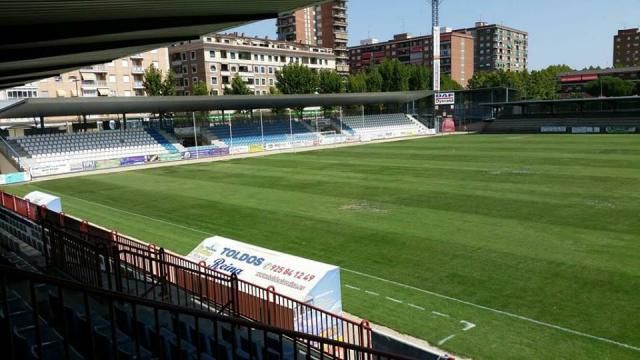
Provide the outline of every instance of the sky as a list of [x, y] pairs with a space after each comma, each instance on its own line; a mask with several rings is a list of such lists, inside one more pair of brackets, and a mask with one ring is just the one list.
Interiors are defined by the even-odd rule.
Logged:
[[[529, 69], [534, 70], [555, 64], [566, 64], [576, 69], [592, 66], [611, 67], [613, 54], [613, 37], [619, 29], [640, 27], [640, 0], [443, 0], [440, 9], [440, 25], [455, 28], [472, 27], [476, 21], [495, 23], [523, 30], [529, 32]], [[394, 34], [408, 32], [414, 35], [430, 34], [431, 18], [430, 0], [348, 0], [349, 46], [357, 45], [361, 39], [372, 37], [382, 41], [390, 40]], [[268, 36], [275, 39], [276, 34], [275, 20], [265, 20], [231, 30], [254, 36]]]

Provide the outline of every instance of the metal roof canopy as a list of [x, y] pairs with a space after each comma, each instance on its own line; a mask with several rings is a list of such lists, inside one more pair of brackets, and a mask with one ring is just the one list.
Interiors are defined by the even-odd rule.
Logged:
[[377, 104], [395, 104], [408, 103], [422, 99], [432, 95], [433, 91], [411, 91], [405, 92], [330, 94], [256, 96], [252, 95], [208, 96], [168, 96], [146, 97], [104, 97], [82, 98], [31, 98], [5, 104], [6, 108], [0, 108], [0, 118], [21, 118], [109, 114], [144, 113], [162, 113], [219, 110], [235, 110], [323, 106], [339, 106]]
[[636, 96], [610, 97], [586, 98], [560, 99], [546, 100], [527, 100], [507, 102], [486, 103], [480, 105], [484, 106], [518, 106], [540, 104], [565, 103], [600, 102], [614, 102], [628, 100], [635, 100], [640, 101], [640, 96], [634, 95]]
[[84, 66], [108, 62], [114, 59], [168, 45], [177, 42], [196, 38], [203, 34], [220, 31], [254, 21], [277, 17], [278, 13], [322, 2], [317, 0], [180, 0], [96, 0], [88, 1], [66, 0], [45, 1], [39, 0], [2, 0], [0, 4], [0, 32], [5, 34], [0, 41], [0, 88], [21, 85], [34, 80], [49, 77]]

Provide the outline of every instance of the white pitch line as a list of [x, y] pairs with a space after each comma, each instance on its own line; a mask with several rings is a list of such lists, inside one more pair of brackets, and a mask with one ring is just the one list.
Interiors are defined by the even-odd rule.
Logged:
[[460, 323], [462, 323], [464, 326], [465, 327], [461, 330], [463, 331], [467, 331], [472, 329], [477, 326], [476, 325], [476, 324], [463, 320], [461, 320]]
[[365, 294], [366, 292], [367, 294], [375, 296], [379, 296], [379, 294], [378, 293], [367, 290], [365, 290]]
[[432, 311], [432, 315], [433, 314], [437, 316], [444, 317], [448, 317], [446, 318], [451, 317], [447, 314], [441, 313], [436, 311]]
[[355, 290], [360, 291], [361, 289], [357, 287], [349, 285], [350, 284], [345, 284], [345, 288], [346, 286], [347, 288]]
[[443, 339], [438, 342], [438, 345], [442, 345], [446, 342], [454, 338], [455, 336], [456, 335], [451, 335]]
[[408, 303], [407, 305], [410, 307], [423, 311], [425, 311], [425, 308], [414, 304]]
[[396, 303], [403, 303], [403, 301], [402, 300], [394, 299], [396, 298], [386, 297], [386, 299]]
[[[603, 342], [622, 347], [635, 351], [640, 352], [640, 347], [628, 344], [602, 337], [593, 335], [531, 318], [477, 304], [464, 300], [441, 294], [409, 285], [386, 279], [376, 276], [349, 269], [343, 267], [342, 270], [365, 277], [392, 284], [433, 296], [467, 305], [473, 307], [535, 324], [579, 336]], [[198, 233], [206, 235], [210, 235], [210, 233], [168, 221], [147, 216], [113, 207], [95, 202], [82, 199], [68, 195], [57, 194], [63, 197], [71, 198], [91, 204], [119, 212], [178, 227]], [[47, 189], [43, 189], [35, 185], [34, 188], [39, 188], [55, 195], [56, 193]]]
[[523, 316], [477, 304], [464, 300], [441, 294], [409, 285], [386, 279], [377, 276], [364, 273], [353, 270], [347, 269], [343, 267], [342, 270], [348, 272], [358, 275], [412, 290], [436, 297], [456, 302], [473, 307], [491, 312], [538, 325], [579, 336], [603, 342], [622, 347], [635, 351], [640, 352], [640, 347], [628, 344], [602, 337], [567, 328], [557, 325], [537, 320]]

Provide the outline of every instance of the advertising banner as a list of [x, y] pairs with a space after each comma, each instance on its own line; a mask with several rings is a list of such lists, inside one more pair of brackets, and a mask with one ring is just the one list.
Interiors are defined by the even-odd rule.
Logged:
[[18, 172], [14, 173], [0, 174], [0, 185], [4, 185], [13, 184], [30, 181], [31, 177], [29, 173], [25, 172]]
[[229, 155], [229, 148], [221, 148], [211, 147], [209, 148], [190, 148], [185, 152], [181, 154], [182, 158], [186, 160], [191, 159], [210, 157], [214, 157], [223, 156]]
[[291, 148], [291, 143], [287, 142], [285, 143], [270, 143], [266, 144], [266, 150], [270, 151], [274, 150], [289, 149]]
[[95, 169], [104, 169], [108, 168], [119, 167], [120, 165], [120, 160], [118, 159], [110, 159], [106, 160], [99, 160], [95, 161]]
[[162, 162], [163, 161], [173, 161], [182, 160], [182, 155], [179, 153], [173, 153], [169, 154], [162, 154], [158, 155], [158, 160]]
[[615, 134], [630, 133], [634, 133], [638, 130], [634, 127], [606, 127], [606, 129], [605, 129], [607, 133]]
[[54, 164], [39, 166], [34, 167], [30, 168], [30, 173], [32, 177], [38, 177], [52, 175], [61, 174], [70, 172], [70, 168], [69, 164], [61, 163], [59, 164]]
[[249, 146], [233, 146], [235, 147], [231, 147], [229, 151], [231, 155], [232, 154], [242, 154], [249, 153]]
[[447, 92], [445, 93], [437, 93], [433, 96], [435, 96], [435, 105], [454, 105], [455, 103], [455, 93], [451, 92]]
[[249, 153], [254, 153], [263, 152], [264, 150], [264, 149], [263, 145], [258, 145], [254, 144], [249, 146]]
[[82, 162], [76, 162], [74, 163], [70, 163], [69, 166], [69, 171], [72, 172], [77, 172], [84, 171], [84, 166]]
[[455, 123], [452, 117], [447, 117], [443, 119], [442, 130], [443, 133], [452, 133], [456, 131], [455, 127]]
[[83, 163], [83, 167], [84, 171], [88, 171], [95, 170], [96, 168], [96, 162], [94, 161], [84, 161]]
[[[214, 236], [203, 241], [189, 253], [188, 258], [198, 263], [203, 262], [210, 268], [228, 274], [234, 273], [240, 279], [265, 288], [273, 286], [276, 293], [280, 294], [336, 314], [340, 314], [342, 310], [341, 300], [340, 271], [339, 267], [255, 246], [219, 236]], [[332, 330], [328, 329], [310, 329], [308, 324], [319, 323], [309, 319], [310, 314], [301, 313], [296, 315], [295, 326], [296, 330], [314, 331], [318, 335]]]
[[545, 133], [566, 133], [567, 131], [567, 127], [561, 126], [542, 126], [544, 127], [540, 127], [540, 132]]
[[571, 130], [572, 133], [577, 134], [596, 133], [600, 133], [600, 127], [572, 127]]
[[145, 156], [132, 156], [134, 157], [129, 157], [121, 158], [120, 161], [120, 166], [124, 166], [139, 165], [143, 164], [147, 161]]

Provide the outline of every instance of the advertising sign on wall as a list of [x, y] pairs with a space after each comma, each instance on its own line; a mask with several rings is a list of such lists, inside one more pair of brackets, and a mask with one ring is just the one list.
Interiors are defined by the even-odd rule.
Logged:
[[264, 149], [263, 145], [258, 144], [254, 144], [249, 146], [249, 153], [254, 153], [263, 152], [264, 150]]
[[567, 127], [561, 126], [542, 126], [544, 127], [540, 127], [540, 132], [545, 133], [566, 133], [567, 131]]
[[230, 148], [230, 154], [242, 154], [249, 153], [249, 147], [247, 146], [235, 146]]
[[0, 185], [14, 184], [24, 182], [30, 181], [31, 177], [29, 173], [25, 172], [18, 172], [14, 173], [0, 174]]
[[435, 101], [435, 105], [454, 105], [455, 103], [455, 93], [451, 92], [447, 92], [445, 93], [436, 93], [434, 96]]
[[143, 165], [146, 161], [146, 157], [144, 156], [134, 156], [130, 157], [120, 158], [120, 166]]
[[30, 168], [30, 173], [32, 177], [38, 177], [52, 175], [61, 174], [70, 172], [70, 168], [69, 164], [62, 163], [58, 164], [54, 164], [38, 166]]
[[635, 133], [637, 129], [634, 127], [606, 127], [606, 132], [609, 133], [615, 134], [616, 133]]
[[119, 167], [121, 163], [119, 159], [109, 159], [107, 160], [99, 160], [95, 161], [95, 169], [104, 169], [108, 168]]
[[600, 127], [572, 127], [571, 130], [572, 133], [577, 134], [597, 133], [600, 133]]

